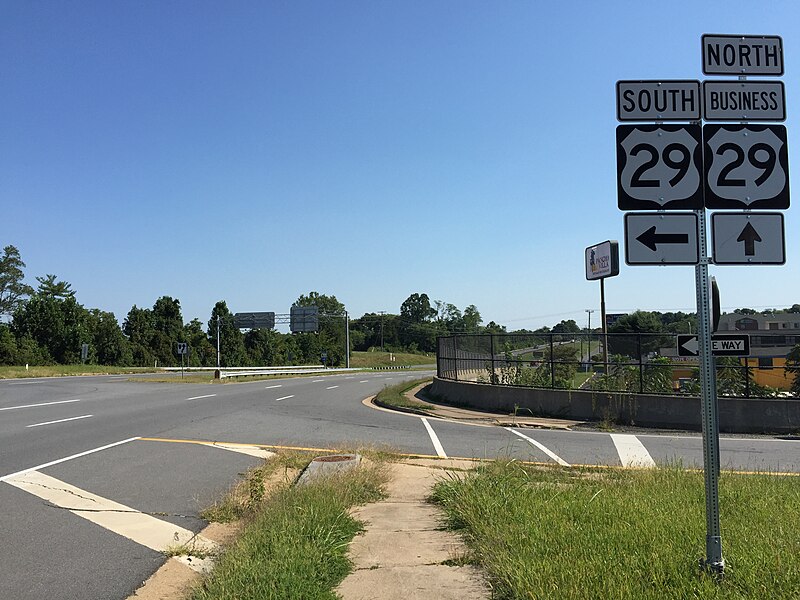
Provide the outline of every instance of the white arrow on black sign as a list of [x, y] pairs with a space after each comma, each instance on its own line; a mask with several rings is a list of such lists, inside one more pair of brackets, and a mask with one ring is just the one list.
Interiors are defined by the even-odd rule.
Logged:
[[[712, 354], [715, 356], [749, 356], [750, 352], [750, 336], [746, 334], [712, 334]], [[679, 356], [694, 357], [698, 356], [699, 352], [699, 344], [697, 335], [677, 335], [677, 348]]]

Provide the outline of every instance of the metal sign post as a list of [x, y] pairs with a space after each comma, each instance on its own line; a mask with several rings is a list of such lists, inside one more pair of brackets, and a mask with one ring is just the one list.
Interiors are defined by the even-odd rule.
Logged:
[[697, 304], [699, 327], [698, 335], [701, 382], [702, 424], [707, 528], [706, 533], [706, 558], [700, 561], [703, 568], [718, 576], [722, 576], [724, 569], [724, 560], [722, 554], [719, 512], [719, 495], [718, 491], [720, 464], [719, 445], [719, 430], [715, 363], [712, 351], [712, 337], [710, 313], [710, 284], [708, 272], [708, 261], [705, 209], [696, 210], [699, 223], [699, 242], [701, 254], [700, 263], [695, 267]]

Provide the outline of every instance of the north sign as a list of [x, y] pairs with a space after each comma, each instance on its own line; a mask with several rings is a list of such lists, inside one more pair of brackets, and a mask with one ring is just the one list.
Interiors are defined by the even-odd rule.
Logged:
[[624, 217], [625, 241], [625, 263], [631, 265], [695, 265], [699, 263], [698, 218], [695, 213], [668, 213], [664, 214], [642, 213], [626, 213]]
[[[712, 354], [715, 356], [750, 356], [750, 336], [746, 334], [712, 334]], [[699, 344], [697, 335], [677, 335], [677, 350], [679, 356], [695, 357], [699, 355]]]
[[785, 209], [789, 207], [789, 171], [786, 128], [782, 125], [721, 124], [703, 125], [703, 135], [705, 151], [705, 207], [715, 209]]
[[703, 82], [703, 118], [708, 121], [784, 121], [786, 117], [784, 85], [782, 81], [717, 81], [709, 80]]
[[778, 76], [783, 75], [784, 69], [782, 39], [778, 36], [727, 35], [703, 34], [702, 39], [703, 63], [703, 73], [707, 75], [767, 75]]
[[586, 280], [593, 280], [602, 279], [615, 276], [619, 274], [619, 250], [617, 241], [606, 241], [585, 249]]
[[768, 213], [751, 212], [747, 213], [711, 213], [712, 254], [714, 265], [780, 265], [785, 264], [784, 218], [782, 213]]
[[703, 205], [701, 127], [697, 125], [619, 125], [616, 130], [617, 158], [618, 206], [621, 210], [701, 209]]
[[695, 121], [701, 119], [701, 105], [700, 82], [696, 80], [644, 80], [640, 81], [618, 81], [616, 86], [617, 92], [617, 117], [620, 122], [633, 121]]

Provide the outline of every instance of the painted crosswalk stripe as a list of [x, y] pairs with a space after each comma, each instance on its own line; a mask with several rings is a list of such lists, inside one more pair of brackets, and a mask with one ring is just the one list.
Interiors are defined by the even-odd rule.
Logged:
[[563, 466], [571, 466], [566, 461], [536, 440], [517, 431], [509, 427], [505, 427], [506, 430], [524, 439], [539, 449], [556, 462]]
[[656, 466], [655, 462], [643, 444], [635, 435], [629, 434], [610, 434], [623, 466], [628, 467], [644, 467], [648, 468]]
[[57, 420], [28, 425], [27, 424], [26, 428], [30, 428], [55, 424], [89, 418], [93, 417], [93, 415], [82, 415], [84, 416], [79, 416]]
[[438, 456], [442, 458], [448, 458], [439, 439], [437, 435], [428, 421], [427, 418], [421, 418], [421, 419], [430, 437], [435, 450], [436, 450]]
[[55, 401], [35, 404], [23, 405], [15, 406], [0, 408], [0, 411], [3, 411], [19, 409], [32, 408], [54, 405], [70, 403], [79, 402], [81, 399], [73, 399], [69, 400]]
[[207, 398], [214, 397], [218, 394], [206, 394], [208, 395], [204, 395], [193, 397], [188, 398], [187, 400], [194, 400]]
[[31, 471], [5, 479], [7, 483], [42, 499], [115, 533], [158, 552], [166, 552], [169, 548], [183, 545], [210, 553], [215, 553], [220, 549], [216, 543], [200, 536], [189, 530], [146, 514], [124, 505], [96, 495], [76, 487], [38, 471]]

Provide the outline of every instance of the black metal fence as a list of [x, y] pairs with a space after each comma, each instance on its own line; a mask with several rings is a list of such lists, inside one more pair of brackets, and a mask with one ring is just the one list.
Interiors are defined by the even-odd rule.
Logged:
[[[550, 388], [662, 394], [700, 394], [699, 364], [696, 358], [677, 356], [677, 336], [672, 334], [461, 334], [438, 337], [437, 370], [439, 378], [454, 380], [467, 380], [499, 385]], [[718, 396], [763, 397], [790, 396], [793, 382], [798, 375], [795, 370], [785, 365], [785, 356], [791, 348], [786, 343], [800, 343], [800, 333], [796, 337], [759, 332], [751, 336], [751, 356], [746, 358], [732, 357], [716, 357]]]

